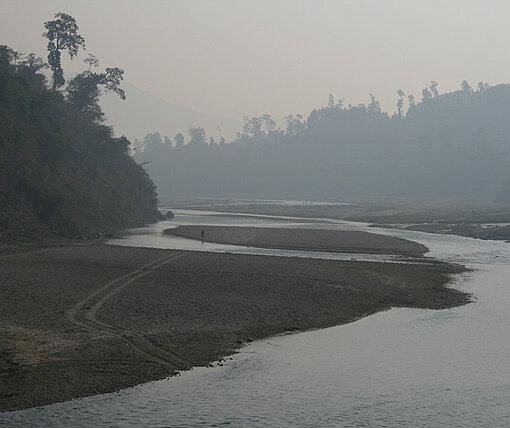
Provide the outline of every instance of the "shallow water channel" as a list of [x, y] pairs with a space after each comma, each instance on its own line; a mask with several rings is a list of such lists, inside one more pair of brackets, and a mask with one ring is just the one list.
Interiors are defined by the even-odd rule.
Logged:
[[[0, 425], [78, 425], [206, 426], [230, 425], [237, 426], [288, 425], [317, 426], [510, 426], [510, 244], [499, 242], [410, 231], [368, 228], [366, 224], [318, 220], [310, 223], [300, 219], [255, 216], [220, 216], [210, 212], [175, 211], [175, 220], [135, 230], [111, 243], [208, 251], [224, 251], [289, 256], [296, 252], [247, 248], [210, 244], [162, 235], [162, 230], [177, 224], [198, 224], [362, 230], [405, 238], [422, 243], [431, 249], [427, 256], [467, 265], [475, 271], [457, 277], [453, 286], [474, 294], [476, 302], [462, 307], [439, 311], [398, 308], [373, 315], [347, 325], [272, 338], [247, 345], [223, 364], [210, 368], [197, 368], [170, 379], [151, 383], [114, 393], [16, 412], [0, 414]], [[297, 252], [300, 256], [333, 258], [332, 254]], [[337, 255], [358, 259], [358, 255]]]

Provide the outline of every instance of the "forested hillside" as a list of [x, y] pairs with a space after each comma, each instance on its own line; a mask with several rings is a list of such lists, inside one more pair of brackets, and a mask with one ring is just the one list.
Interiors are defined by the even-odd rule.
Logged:
[[108, 231], [153, 221], [158, 218], [155, 187], [148, 175], [127, 153], [129, 142], [124, 138], [113, 138], [111, 129], [102, 125], [100, 110], [95, 109], [98, 93], [97, 85], [107, 83], [105, 79], [97, 81], [97, 77], [105, 77], [108, 73], [83, 73], [79, 81], [71, 81], [66, 95], [58, 90], [59, 79], [53, 81], [53, 89], [39, 71], [46, 65], [33, 55], [23, 56], [5, 46], [0, 46], [0, 240], [45, 238], [57, 235], [73, 237], [91, 236], [100, 231]]
[[420, 102], [398, 90], [397, 112], [391, 116], [384, 112], [372, 94], [369, 105], [344, 106], [343, 100], [336, 101], [331, 95], [327, 107], [312, 111], [307, 119], [297, 115], [288, 115], [286, 130], [278, 129], [269, 115], [245, 119], [244, 127], [233, 144], [207, 144], [206, 136], [195, 128], [190, 129], [191, 140], [187, 145], [151, 144], [134, 156], [141, 162], [150, 162], [148, 169], [162, 195], [291, 197], [296, 196], [334, 197], [340, 195], [374, 195], [492, 199], [509, 200], [508, 186], [502, 187], [510, 177], [510, 85], [489, 86], [481, 82], [475, 90], [464, 80], [459, 91], [439, 95], [436, 81], [423, 91]]

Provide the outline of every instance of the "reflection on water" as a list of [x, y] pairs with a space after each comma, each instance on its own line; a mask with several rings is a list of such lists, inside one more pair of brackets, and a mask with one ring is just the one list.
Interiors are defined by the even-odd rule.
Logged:
[[[429, 247], [433, 257], [464, 263], [475, 269], [471, 274], [460, 277], [454, 286], [475, 294], [476, 303], [453, 309], [437, 311], [398, 308], [371, 316], [344, 326], [274, 338], [249, 344], [223, 366], [194, 369], [170, 380], [155, 382], [120, 392], [19, 412], [0, 415], [0, 422], [9, 425], [136, 425], [211, 426], [223, 424], [238, 426], [284, 425], [331, 426], [510, 426], [510, 365], [508, 357], [510, 352], [510, 244], [402, 230], [377, 230], [358, 224], [351, 227], [415, 240]], [[274, 220], [263, 220], [265, 227], [289, 227]], [[210, 222], [227, 221], [229, 225], [242, 220], [215, 219]], [[321, 227], [349, 227], [348, 223], [343, 223]], [[189, 218], [185, 221], [204, 222]]]

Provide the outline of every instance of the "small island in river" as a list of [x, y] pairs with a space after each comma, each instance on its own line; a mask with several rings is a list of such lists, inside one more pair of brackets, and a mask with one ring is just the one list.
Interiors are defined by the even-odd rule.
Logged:
[[166, 234], [192, 239], [221, 244], [238, 245], [255, 247], [304, 251], [305, 250], [312, 251], [399, 255], [414, 256], [423, 256], [428, 250], [424, 245], [404, 239], [376, 234], [362, 231], [342, 230], [297, 229], [281, 229], [253, 227], [207, 226], [187, 225], [165, 230]]

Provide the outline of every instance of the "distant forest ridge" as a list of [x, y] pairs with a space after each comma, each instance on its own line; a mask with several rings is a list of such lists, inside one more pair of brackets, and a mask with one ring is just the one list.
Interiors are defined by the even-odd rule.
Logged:
[[287, 115], [285, 129], [278, 128], [270, 115], [244, 119], [244, 127], [230, 144], [207, 137], [199, 126], [188, 129], [189, 143], [181, 133], [174, 137], [174, 143], [156, 133], [148, 134], [134, 155], [137, 162], [145, 162], [161, 196], [276, 197], [336, 197], [342, 195], [374, 195], [459, 198], [510, 201], [510, 86], [506, 84], [491, 86], [480, 82], [475, 89], [463, 80], [460, 90], [439, 95], [436, 82], [432, 81], [430, 86], [423, 90], [421, 101], [398, 90], [397, 111], [391, 116], [381, 110], [380, 104], [371, 93], [369, 105], [345, 106], [342, 99], [336, 101], [331, 94], [327, 106], [313, 110], [307, 119], [300, 115]]

